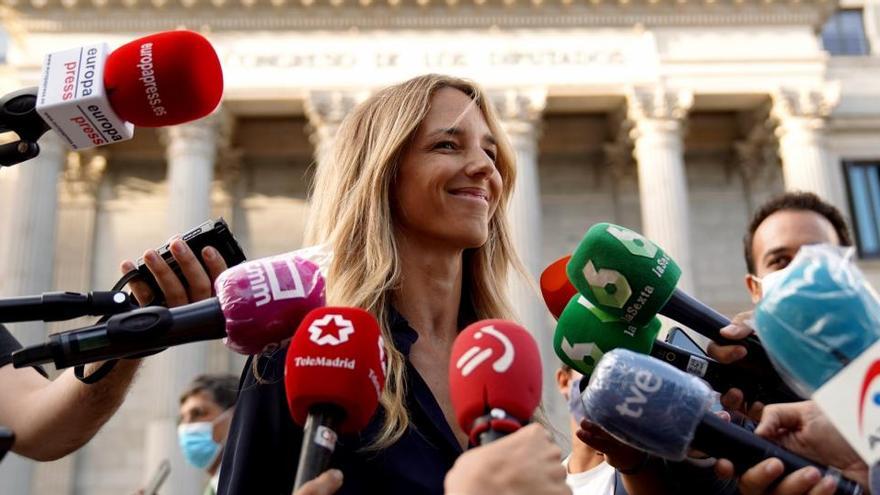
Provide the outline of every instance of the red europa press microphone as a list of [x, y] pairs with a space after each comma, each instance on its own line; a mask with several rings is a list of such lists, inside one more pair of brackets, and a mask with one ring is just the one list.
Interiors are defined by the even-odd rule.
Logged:
[[572, 255], [567, 255], [554, 262], [543, 271], [540, 278], [540, 286], [543, 298], [547, 307], [553, 316], [558, 320], [567, 305], [574, 295], [577, 294], [577, 290], [571, 283], [568, 278], [566, 271], [566, 266]]
[[72, 149], [83, 149], [131, 139], [134, 126], [157, 127], [176, 125], [206, 116], [218, 106], [223, 92], [223, 76], [218, 56], [207, 39], [195, 32], [180, 30], [154, 34], [131, 41], [111, 52], [107, 43], [98, 43], [48, 54], [45, 59], [36, 98], [36, 111], [45, 123], [65, 140]]
[[295, 482], [295, 490], [327, 469], [336, 444], [337, 434], [355, 433], [364, 429], [375, 413], [384, 387], [386, 362], [383, 340], [376, 319], [363, 309], [344, 307], [323, 307], [311, 311], [302, 321], [291, 342], [286, 356], [284, 381], [288, 403], [293, 421], [304, 428], [302, 444]]
[[472, 444], [479, 445], [495, 440], [518, 429], [529, 421], [540, 401], [542, 390], [542, 367], [538, 347], [533, 337], [522, 327], [512, 322], [498, 319], [491, 319], [477, 322], [465, 328], [454, 341], [449, 367], [450, 395], [458, 423], [468, 435]]

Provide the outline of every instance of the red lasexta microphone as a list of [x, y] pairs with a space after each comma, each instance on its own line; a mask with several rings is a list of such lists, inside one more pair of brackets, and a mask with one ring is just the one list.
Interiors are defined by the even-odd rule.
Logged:
[[506, 320], [493, 319], [476, 322], [464, 329], [454, 341], [449, 367], [450, 395], [458, 423], [467, 434], [473, 444], [480, 445], [501, 437], [516, 430], [529, 420], [540, 402], [542, 387], [541, 377], [542, 369], [540, 355], [535, 340], [523, 327]]
[[302, 321], [289, 346], [285, 366], [285, 387], [289, 408], [294, 422], [304, 427], [303, 439], [295, 482], [295, 489], [325, 471], [335, 448], [337, 433], [354, 433], [364, 429], [375, 413], [384, 387], [386, 362], [383, 342], [377, 321], [372, 315], [362, 309], [339, 307], [326, 307], [313, 310]]
[[204, 117], [213, 111], [219, 103], [223, 92], [223, 77], [219, 58], [208, 40], [195, 32], [180, 30], [153, 34], [130, 42], [114, 50], [107, 58], [103, 81], [113, 110], [124, 120], [143, 127], [155, 127], [175, 125]]
[[557, 321], [571, 299], [578, 291], [571, 283], [568, 278], [566, 271], [566, 266], [572, 255], [568, 255], [554, 262], [543, 271], [540, 278], [540, 286], [543, 298], [548, 309]]

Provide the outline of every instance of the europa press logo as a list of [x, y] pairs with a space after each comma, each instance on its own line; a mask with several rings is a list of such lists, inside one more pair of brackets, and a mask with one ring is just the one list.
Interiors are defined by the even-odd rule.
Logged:
[[[502, 344], [503, 350], [500, 355], [496, 358], [492, 364], [492, 368], [499, 373], [504, 373], [509, 369], [513, 361], [515, 354], [513, 345], [509, 338], [503, 333], [499, 331], [492, 325], [488, 325], [474, 333], [474, 339], [480, 339], [486, 336], [491, 337], [498, 341]], [[493, 357], [496, 353], [494, 349], [488, 346], [484, 347], [478, 345], [474, 345], [465, 352], [456, 362], [456, 368], [460, 370], [464, 378], [470, 375], [474, 370], [484, 362]]]
[[327, 345], [335, 346], [347, 342], [354, 331], [353, 323], [340, 315], [334, 314], [329, 314], [312, 322], [308, 329], [310, 334], [309, 338], [314, 343], [322, 346]]
[[865, 423], [866, 417], [870, 423], [867, 428], [872, 432], [870, 439], [870, 445], [873, 449], [874, 444], [880, 441], [874, 435], [880, 435], [880, 359], [876, 359], [868, 368], [862, 381], [859, 394], [858, 415], [859, 432], [862, 436], [865, 431]]

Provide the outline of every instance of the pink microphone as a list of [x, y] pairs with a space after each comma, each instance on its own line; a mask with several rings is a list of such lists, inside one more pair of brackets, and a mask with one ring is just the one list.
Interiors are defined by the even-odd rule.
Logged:
[[216, 297], [174, 308], [146, 307], [115, 315], [105, 322], [93, 326], [52, 334], [47, 342], [22, 349], [12, 355], [14, 367], [23, 367], [52, 362], [59, 368], [106, 360], [140, 355], [172, 346], [226, 337], [227, 346], [239, 353], [254, 354], [281, 344], [291, 338], [300, 322], [310, 310], [324, 306], [324, 280], [316, 264], [292, 253], [242, 263], [223, 272], [215, 282]]
[[293, 253], [279, 255], [245, 262], [224, 271], [216, 280], [214, 286], [224, 316], [226, 334], [225, 345], [236, 352], [247, 355], [260, 353], [268, 346], [277, 345], [292, 337], [299, 323], [309, 311], [325, 305], [325, 282], [316, 264]]

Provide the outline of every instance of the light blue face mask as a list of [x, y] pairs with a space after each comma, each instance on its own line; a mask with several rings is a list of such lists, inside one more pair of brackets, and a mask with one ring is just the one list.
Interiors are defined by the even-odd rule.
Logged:
[[583, 377], [579, 377], [571, 381], [571, 385], [569, 391], [569, 399], [568, 404], [569, 410], [578, 425], [586, 416], [586, 410], [583, 402], [581, 398], [580, 383]]
[[206, 469], [217, 459], [221, 452], [221, 444], [213, 440], [213, 422], [194, 422], [196, 423], [180, 424], [178, 427], [178, 436], [179, 444], [185, 459], [192, 465], [200, 469]]

